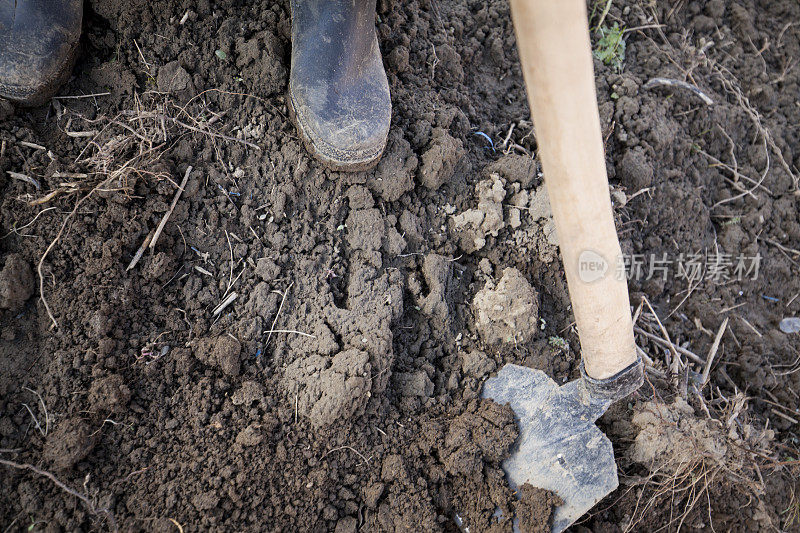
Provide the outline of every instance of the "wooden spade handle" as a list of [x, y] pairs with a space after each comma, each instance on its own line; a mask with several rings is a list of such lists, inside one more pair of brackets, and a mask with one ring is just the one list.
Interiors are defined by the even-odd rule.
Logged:
[[621, 251], [613, 219], [597, 103], [585, 0], [510, 0], [519, 51], [541, 159], [579, 335], [586, 373], [594, 379], [607, 379], [637, 361], [626, 278], [620, 267]]

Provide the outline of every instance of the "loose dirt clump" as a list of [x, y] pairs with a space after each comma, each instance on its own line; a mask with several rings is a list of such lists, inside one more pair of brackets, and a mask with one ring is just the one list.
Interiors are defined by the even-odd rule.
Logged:
[[127, 407], [131, 397], [131, 392], [124, 382], [124, 379], [119, 374], [111, 374], [93, 382], [89, 392], [89, 401], [95, 411], [101, 414], [108, 413], [122, 413]]
[[[635, 405], [631, 423], [638, 433], [628, 452], [629, 459], [634, 463], [644, 466], [649, 473], [642, 484], [641, 495], [629, 527], [635, 527], [652, 509], [668, 507], [673, 515], [669, 523], [680, 530], [696, 507], [706, 506], [708, 515], [712, 512], [710, 501], [715, 495], [737, 490], [744, 497], [763, 498], [765, 489], [762, 478], [757, 475], [757, 454], [763, 457], [771, 454], [773, 430], [759, 430], [746, 422], [741, 431], [730, 423], [727, 428], [720, 419], [697, 417], [693, 408], [684, 399], [677, 397], [671, 405], [652, 400]], [[754, 521], [762, 527], [770, 527], [771, 519], [762, 512], [754, 515]], [[743, 411], [743, 404], [738, 402], [738, 412], [726, 412], [727, 417], [739, 417]]]
[[33, 293], [34, 289], [34, 279], [30, 267], [23, 257], [18, 254], [10, 254], [5, 258], [5, 262], [0, 273], [0, 308], [17, 311]]
[[526, 483], [519, 488], [520, 500], [514, 506], [516, 515], [519, 520], [519, 530], [532, 533], [545, 533], [551, 530], [553, 513], [554, 509], [563, 503], [561, 499], [553, 493], [544, 489], [533, 487]]
[[98, 433], [86, 422], [79, 418], [69, 418], [57, 424], [54, 431], [48, 435], [42, 455], [43, 459], [50, 464], [56, 470], [67, 470], [86, 457], [93, 451], [98, 441]]
[[508, 268], [502, 271], [502, 276], [496, 286], [488, 285], [476, 294], [473, 301], [476, 317], [476, 327], [485, 343], [492, 344], [497, 342], [514, 343], [524, 343], [538, 331], [538, 294], [524, 277], [520, 271], [514, 268]]
[[482, 249], [486, 244], [487, 236], [497, 237], [498, 233], [505, 225], [505, 219], [502, 202], [506, 196], [506, 192], [503, 181], [495, 174], [490, 178], [479, 182], [476, 186], [476, 194], [478, 198], [478, 207], [453, 216], [452, 221], [454, 229], [460, 236], [460, 247], [469, 253]]

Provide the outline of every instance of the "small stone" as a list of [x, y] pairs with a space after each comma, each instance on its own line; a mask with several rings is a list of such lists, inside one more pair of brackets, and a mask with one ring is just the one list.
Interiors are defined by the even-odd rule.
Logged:
[[779, 328], [783, 333], [790, 334], [796, 333], [800, 332], [800, 318], [796, 317], [788, 317], [781, 320], [779, 324]]

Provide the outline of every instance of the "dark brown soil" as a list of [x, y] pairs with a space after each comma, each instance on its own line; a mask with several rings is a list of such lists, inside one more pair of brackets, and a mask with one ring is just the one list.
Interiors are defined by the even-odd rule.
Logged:
[[[114, 516], [122, 530], [337, 531], [457, 531], [456, 514], [471, 531], [511, 531], [510, 516], [518, 504], [499, 466], [518, 435], [511, 411], [479, 398], [482, 381], [507, 361], [542, 369], [560, 382], [577, 376], [578, 343], [550, 226], [532, 201], [541, 182], [507, 3], [478, 0], [379, 2], [378, 30], [393, 94], [394, 115], [388, 150], [374, 171], [351, 174], [331, 172], [308, 156], [288, 119], [284, 96], [288, 82], [290, 24], [287, 3], [89, 0], [79, 62], [61, 96], [110, 93], [29, 109], [0, 105], [0, 458], [43, 468]], [[760, 480], [754, 487], [720, 475], [680, 526], [692, 530], [797, 530], [800, 512], [797, 483], [800, 338], [779, 332], [778, 321], [800, 310], [800, 221], [796, 178], [800, 173], [800, 5], [796, 0], [652, 2], [614, 1], [605, 23], [630, 27], [622, 70], [595, 61], [606, 147], [623, 248], [633, 254], [724, 253], [762, 257], [758, 279], [705, 280], [693, 285], [673, 276], [631, 282], [632, 302], [646, 294], [675, 342], [705, 357], [725, 316], [730, 319], [705, 390], [706, 406], [690, 393], [689, 402], [699, 416], [725, 411], [725, 400], [746, 391], [749, 427], [775, 430], [772, 451], [739, 477]], [[631, 422], [635, 402], [657, 396], [669, 400], [680, 388], [652, 373], [642, 392], [613, 408], [600, 422], [618, 450], [622, 484], [576, 530], [675, 530], [687, 495], [675, 494], [640, 516], [648, 472], [626, 453], [637, 433]], [[0, 468], [0, 522], [12, 530], [107, 530], [108, 519], [34, 472]], [[472, 302], [479, 290], [495, 288], [507, 269], [515, 269], [532, 286], [539, 330], [507, 342], [479, 330]], [[525, 528], [545, 531], [555, 498], [524, 488]], [[160, 224], [189, 165], [188, 182], [153, 250], [128, 269], [139, 248]], [[685, 89], [642, 87], [653, 77], [686, 79], [714, 99], [711, 107]], [[642, 336], [639, 342], [664, 371], [665, 350]], [[478, 226], [455, 227], [452, 214], [483, 216]], [[58, 325], [54, 327], [40, 295], [37, 265], [47, 250], [41, 269], [44, 296]], [[41, 190], [6, 173], [25, 173], [41, 182]], [[725, 422], [743, 432], [744, 411]], [[684, 380], [695, 380], [704, 368], [694, 362]], [[214, 309], [233, 292], [238, 297], [217, 314]]]

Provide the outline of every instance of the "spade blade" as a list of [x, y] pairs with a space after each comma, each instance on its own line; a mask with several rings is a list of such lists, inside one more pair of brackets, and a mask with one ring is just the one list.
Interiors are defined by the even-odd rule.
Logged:
[[595, 425], [596, 419], [603, 414], [611, 402], [590, 397], [580, 380], [570, 382], [560, 387], [542, 371], [510, 364], [504, 366], [496, 376], [486, 381], [481, 396], [502, 404], [509, 404], [514, 413], [520, 432], [511, 454], [503, 463], [503, 468], [513, 490], [525, 483], [557, 493], [564, 503], [555, 510], [552, 532], [560, 533], [618, 486], [617, 469], [610, 440]]

